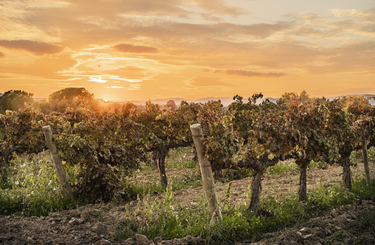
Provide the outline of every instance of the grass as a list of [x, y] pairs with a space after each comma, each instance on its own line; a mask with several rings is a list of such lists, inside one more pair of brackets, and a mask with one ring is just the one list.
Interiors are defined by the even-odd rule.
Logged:
[[[186, 189], [200, 187], [202, 186], [202, 182], [201, 175], [199, 170], [193, 170], [187, 172], [184, 176], [176, 177], [168, 177], [168, 187], [173, 191], [177, 191], [182, 189]], [[150, 195], [159, 194], [165, 192], [161, 186], [159, 179], [159, 175], [155, 176], [152, 176], [145, 180], [139, 181], [135, 175], [133, 178], [131, 189], [141, 198], [145, 197], [146, 195]]]
[[[142, 218], [133, 219], [130, 217], [128, 221], [120, 225], [115, 232], [115, 238], [119, 240], [135, 236], [127, 227], [127, 237], [123, 237], [122, 229], [127, 226], [127, 223], [132, 224], [132, 229], [152, 239], [159, 236], [166, 240], [176, 238], [180, 238], [190, 235], [195, 237], [199, 236], [206, 239], [207, 244], [231, 244], [236, 241], [250, 240], [254, 239], [257, 240], [263, 237], [265, 233], [271, 232], [303, 222], [305, 222], [311, 218], [323, 215], [338, 207], [354, 203], [358, 203], [362, 200], [375, 200], [375, 181], [368, 187], [364, 179], [355, 178], [353, 181], [353, 191], [350, 192], [340, 185], [335, 185], [328, 188], [321, 186], [314, 190], [310, 190], [308, 194], [308, 198], [306, 202], [299, 202], [297, 193], [287, 196], [269, 197], [263, 200], [260, 205], [260, 212], [255, 214], [249, 214], [247, 211], [247, 205], [228, 206], [222, 209], [223, 221], [210, 225], [211, 217], [207, 211], [207, 204], [202, 196], [201, 202], [197, 206], [181, 207], [173, 199], [173, 192], [170, 190], [163, 203], [157, 207], [151, 204], [144, 210], [145, 214], [159, 209], [158, 216], [146, 215]], [[224, 199], [221, 205], [231, 205], [229, 201]], [[229, 199], [230, 195], [230, 188], [227, 192], [226, 198]]]
[[[357, 150], [359, 151], [353, 151], [350, 156], [351, 163], [354, 165], [356, 165], [360, 162], [363, 162], [363, 154], [362, 150]], [[371, 159], [375, 158], [375, 147], [370, 147], [368, 150], [368, 158]]]
[[193, 152], [193, 148], [191, 147], [180, 147], [175, 149], [171, 149], [166, 160], [165, 164], [167, 169], [182, 169], [186, 168], [191, 169], [199, 169], [199, 163], [192, 160], [194, 155]]
[[[9, 163], [13, 166], [9, 169], [9, 178], [7, 183], [2, 185], [0, 191], [0, 214], [7, 215], [44, 216], [48, 215], [49, 213], [73, 208], [79, 205], [79, 201], [71, 199], [66, 199], [61, 193], [60, 185], [58, 181], [57, 176], [52, 165], [49, 157], [45, 153], [41, 162], [36, 155], [30, 161], [29, 156], [17, 157]], [[69, 174], [69, 176], [72, 176], [71, 170]]]

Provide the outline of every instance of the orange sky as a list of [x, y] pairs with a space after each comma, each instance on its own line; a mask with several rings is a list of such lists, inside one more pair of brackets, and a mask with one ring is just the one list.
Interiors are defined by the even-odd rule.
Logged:
[[375, 2], [371, 0], [226, 0], [67, 0], [63, 1], [41, 0], [0, 0], [0, 92], [19, 89], [33, 93], [36, 98], [47, 98], [49, 94], [66, 87], [84, 87], [97, 97], [114, 101], [159, 99], [179, 97], [192, 100], [207, 97], [231, 97], [237, 94], [246, 97], [260, 91], [267, 97], [278, 97], [285, 92], [300, 92], [305, 89], [312, 96], [334, 96], [352, 94], [375, 93]]

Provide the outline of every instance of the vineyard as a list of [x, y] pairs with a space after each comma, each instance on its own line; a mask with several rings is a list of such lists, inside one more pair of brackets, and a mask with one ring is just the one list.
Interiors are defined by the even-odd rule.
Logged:
[[[268, 101], [257, 103], [263, 94], [255, 94], [246, 101], [237, 95], [227, 109], [218, 100], [200, 104], [181, 102], [180, 107], [164, 107], [148, 102], [144, 111], [138, 111], [135, 105], [128, 103], [118, 110], [101, 112], [80, 108], [46, 114], [30, 107], [0, 115], [0, 151], [2, 158], [0, 215], [22, 214], [28, 216], [46, 216], [53, 212], [91, 205], [87, 212], [99, 212], [99, 207], [106, 208], [117, 203], [114, 216], [123, 217], [105, 234], [119, 242], [133, 237], [139, 233], [151, 238], [173, 239], [189, 236], [202, 237], [212, 244], [258, 240], [266, 233], [322, 215], [336, 207], [374, 198], [375, 184], [370, 177], [374, 170], [370, 159], [375, 155], [371, 147], [375, 145], [375, 107], [369, 103], [369, 98], [354, 96], [331, 100], [301, 96], [287, 92], [275, 103]], [[214, 222], [207, 208], [207, 201], [202, 194], [203, 183], [190, 126], [199, 123], [204, 134], [202, 139], [204, 154], [214, 174], [216, 188], [219, 194], [219, 204], [223, 216], [221, 221]], [[71, 188], [72, 196], [67, 195], [54, 170], [43, 130], [44, 126], [50, 126], [57, 152], [66, 173], [66, 183]], [[27, 199], [33, 196], [27, 187], [31, 185], [47, 195], [28, 203]], [[90, 219], [83, 218], [81, 211], [79, 225], [87, 224]], [[228, 231], [226, 237], [219, 231]], [[361, 163], [356, 165], [358, 157]]]

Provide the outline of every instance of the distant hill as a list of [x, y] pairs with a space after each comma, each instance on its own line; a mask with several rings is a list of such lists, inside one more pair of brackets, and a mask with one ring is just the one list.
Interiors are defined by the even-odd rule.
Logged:
[[[177, 105], [178, 105], [182, 102], [180, 101], [185, 101], [189, 103], [193, 102], [196, 103], [206, 103], [206, 102], [214, 100], [215, 101], [220, 100], [223, 105], [227, 106], [233, 102], [233, 97], [205, 97], [207, 98], [203, 98], [196, 100], [187, 100], [183, 98], [173, 98], [163, 99], [151, 100], [152, 103], [161, 104], [165, 104], [170, 100], [174, 100]], [[275, 103], [280, 98], [266, 97], [265, 98], [259, 99], [256, 103], [260, 103], [267, 99]], [[132, 103], [136, 105], [143, 105], [147, 102], [145, 101], [129, 101]], [[334, 97], [328, 97], [326, 98], [331, 100], [337, 98], [345, 96], [351, 96], [356, 95], [358, 96], [360, 94], [354, 94], [350, 95], [346, 95]], [[375, 94], [363, 94], [363, 96], [368, 97], [375, 97]], [[371, 99], [370, 102], [373, 105], [375, 105], [375, 100]], [[248, 98], [244, 98], [243, 101], [246, 102], [248, 101]]]
[[0, 92], [0, 97], [3, 96], [2, 92], [1, 94]]
[[[181, 101], [185, 101], [189, 103], [205, 103], [209, 101], [215, 101], [220, 100], [223, 105], [226, 106], [227, 106], [233, 102], [233, 97], [205, 97], [207, 98], [203, 98], [196, 100], [188, 100], [181, 98], [171, 98], [165, 99], [151, 100], [152, 103], [161, 104], [166, 104], [169, 100], [173, 100], [178, 106], [181, 102]], [[268, 99], [273, 102], [275, 103], [276, 102], [278, 98], [274, 98], [269, 97], [265, 98], [258, 100], [258, 103], [262, 102], [263, 100]], [[147, 102], [145, 101], [129, 101], [132, 103], [136, 105], [143, 105]], [[246, 102], [247, 102], [247, 98], [244, 98], [243, 101]]]
[[[361, 96], [363, 95], [365, 97], [375, 97], [375, 94], [352, 94], [350, 95], [346, 95], [335, 97], [327, 97], [327, 99], [331, 99], [329, 100], [342, 97], [347, 96]], [[375, 105], [375, 100], [373, 99], [371, 99], [370, 102], [372, 105]]]

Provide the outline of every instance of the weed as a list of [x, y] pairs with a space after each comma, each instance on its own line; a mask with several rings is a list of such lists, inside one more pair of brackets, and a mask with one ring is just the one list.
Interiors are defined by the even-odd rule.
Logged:
[[[8, 183], [1, 185], [0, 206], [0, 214], [8, 215], [12, 214], [30, 216], [45, 216], [52, 212], [54, 212], [73, 208], [77, 206], [79, 202], [76, 200], [66, 199], [61, 193], [60, 185], [55, 172], [51, 164], [51, 159], [43, 153], [44, 157], [40, 160], [35, 156], [30, 158], [30, 156], [18, 157], [11, 161], [10, 173]], [[72, 169], [69, 169], [68, 173], [69, 178], [73, 178]]]

